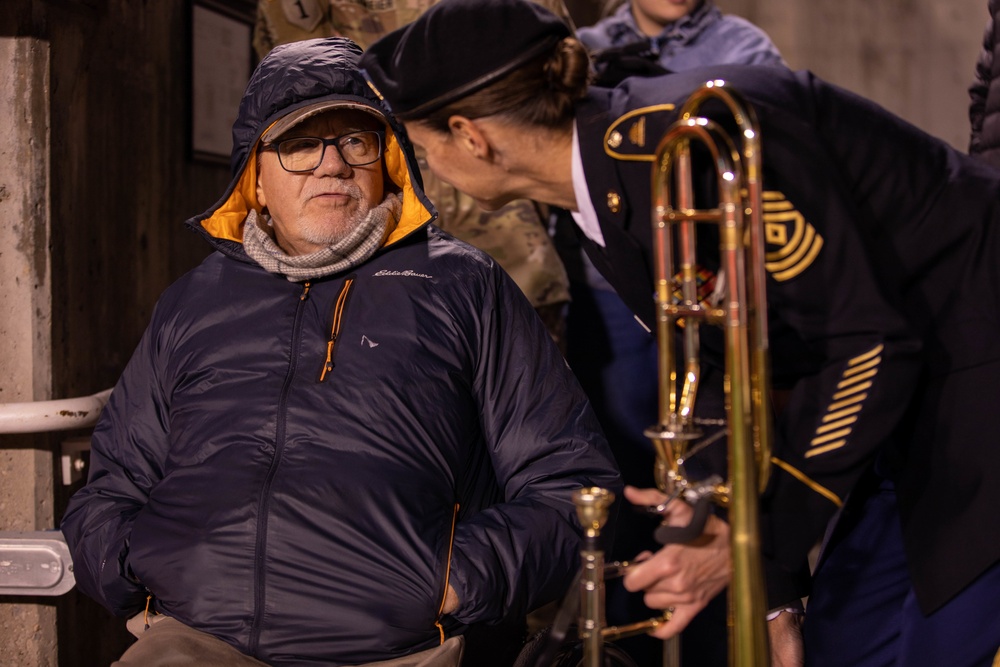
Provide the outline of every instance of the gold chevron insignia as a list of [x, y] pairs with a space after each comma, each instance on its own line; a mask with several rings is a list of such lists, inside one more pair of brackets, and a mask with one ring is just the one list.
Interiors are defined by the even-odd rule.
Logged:
[[882, 359], [883, 344], [874, 348], [848, 361], [826, 413], [810, 444], [810, 449], [806, 451], [805, 458], [809, 458], [829, 452], [845, 446], [867, 398]]
[[776, 281], [786, 281], [800, 274], [814, 262], [824, 243], [823, 239], [814, 228], [794, 207], [780, 191], [764, 191], [763, 196], [763, 216], [765, 228], [764, 237], [769, 250], [765, 256], [765, 267]]

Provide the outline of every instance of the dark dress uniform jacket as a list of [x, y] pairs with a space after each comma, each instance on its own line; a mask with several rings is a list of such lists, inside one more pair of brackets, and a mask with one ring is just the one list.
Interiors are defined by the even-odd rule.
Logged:
[[[729, 65], [654, 78], [630, 78], [614, 89], [593, 89], [576, 114], [586, 177], [607, 247], [582, 239], [593, 260], [644, 322], [653, 322], [651, 262], [650, 171], [656, 144], [688, 94], [709, 79], [722, 78], [745, 96], [760, 117], [764, 167], [764, 204], [772, 360], [775, 385], [790, 390], [789, 403], [777, 421], [773, 473], [762, 503], [762, 536], [770, 602], [773, 606], [805, 592], [793, 582], [805, 572], [806, 556], [851, 488], [879, 452], [898, 489], [905, 540], [919, 602], [926, 613], [943, 604], [1000, 557], [1000, 530], [994, 516], [1000, 504], [1000, 445], [988, 421], [1000, 405], [1000, 205], [1000, 176], [868, 101], [826, 83], [807, 73]], [[704, 115], [716, 115], [709, 103]]]

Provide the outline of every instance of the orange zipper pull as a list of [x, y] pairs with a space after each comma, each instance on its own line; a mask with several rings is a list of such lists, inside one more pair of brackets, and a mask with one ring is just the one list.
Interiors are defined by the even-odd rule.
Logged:
[[334, 309], [330, 337], [327, 343], [327, 351], [323, 369], [319, 378], [320, 383], [324, 381], [327, 374], [333, 370], [334, 366], [332, 358], [334, 348], [339, 337], [342, 319], [347, 302], [348, 296], [350, 292], [354, 281], [353, 276], [346, 279], [338, 297]]
[[324, 381], [326, 374], [333, 370], [332, 358], [332, 354], [336, 339], [336, 335], [334, 334], [327, 343], [327, 353], [324, 367], [320, 377], [320, 382]]

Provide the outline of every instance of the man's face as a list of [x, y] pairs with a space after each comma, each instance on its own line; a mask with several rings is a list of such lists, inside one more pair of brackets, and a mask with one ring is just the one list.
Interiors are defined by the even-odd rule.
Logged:
[[[257, 184], [258, 201], [271, 216], [277, 244], [289, 255], [307, 254], [329, 246], [344, 237], [384, 199], [383, 159], [361, 166], [351, 166], [345, 163], [334, 145], [327, 145], [320, 166], [309, 172], [297, 173], [288, 172], [280, 164], [278, 155], [274, 150], [260, 151]], [[330, 139], [354, 131], [384, 129], [384, 125], [371, 115], [354, 109], [335, 109], [308, 119], [279, 137], [277, 141], [298, 137], [315, 137]]]
[[678, 20], [691, 12], [699, 5], [702, 0], [632, 0], [632, 11], [638, 26], [644, 33], [650, 36], [657, 36], [666, 25]]

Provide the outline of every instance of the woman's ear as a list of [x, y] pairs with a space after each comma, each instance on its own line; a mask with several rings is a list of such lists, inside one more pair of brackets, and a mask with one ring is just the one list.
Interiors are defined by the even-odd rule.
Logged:
[[457, 143], [471, 153], [475, 158], [486, 159], [491, 155], [491, 146], [486, 136], [474, 120], [458, 115], [454, 115], [448, 118], [448, 127]]

